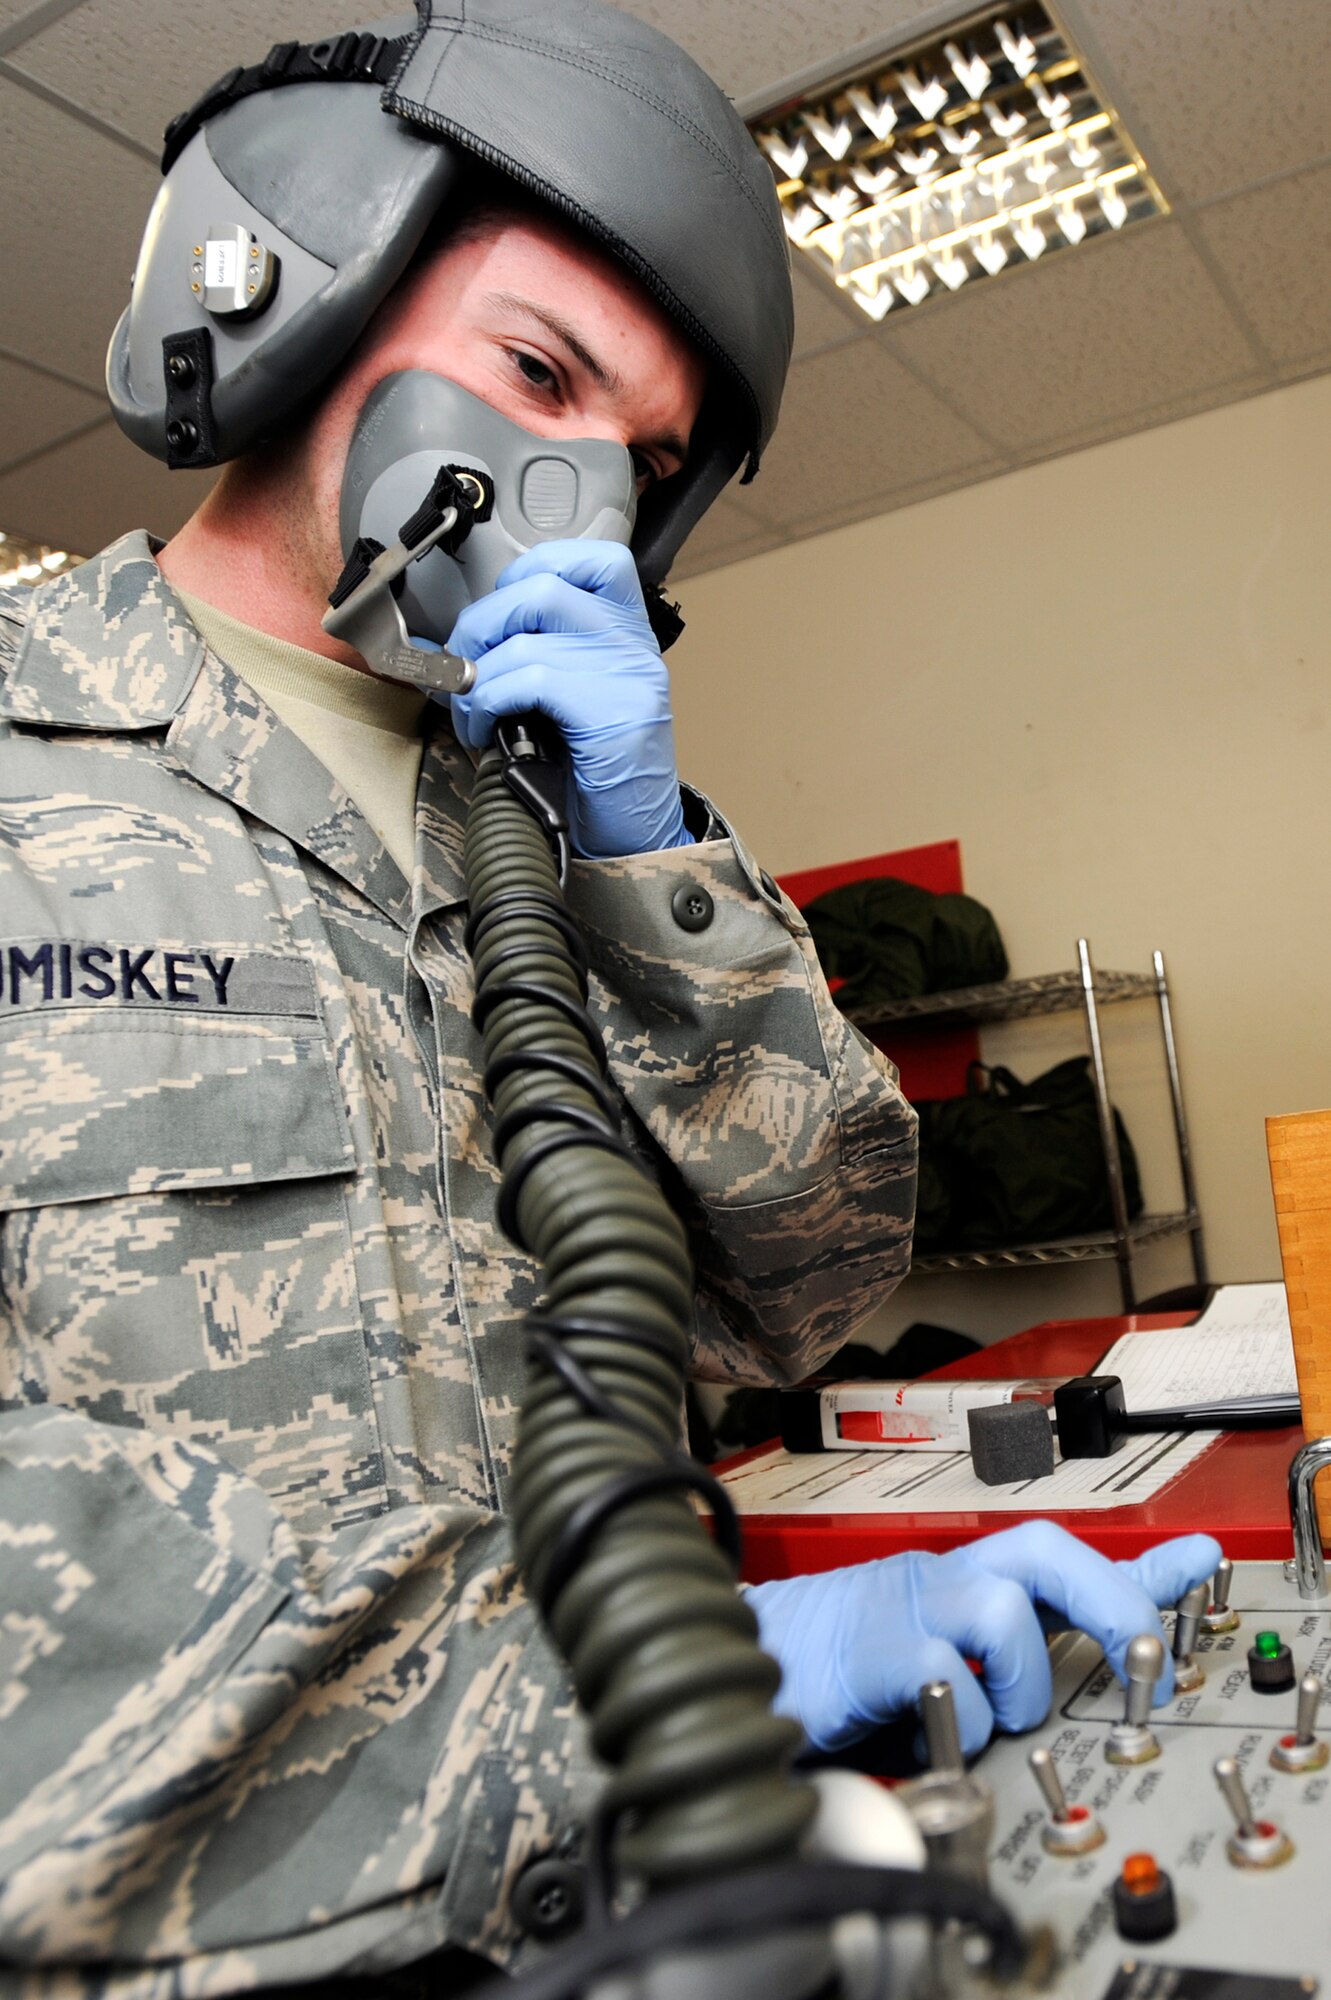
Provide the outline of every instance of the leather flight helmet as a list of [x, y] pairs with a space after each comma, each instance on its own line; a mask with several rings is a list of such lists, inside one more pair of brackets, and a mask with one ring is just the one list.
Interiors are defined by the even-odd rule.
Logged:
[[689, 531], [741, 465], [751, 478], [775, 425], [790, 355], [793, 315], [788, 254], [771, 171], [722, 90], [664, 34], [597, 0], [421, 0], [418, 15], [306, 44], [280, 43], [255, 68], [230, 70], [166, 130], [162, 185], [145, 233], [129, 304], [112, 337], [106, 371], [114, 416], [135, 444], [174, 467], [220, 464], [275, 433], [327, 382], [473, 164], [480, 162], [561, 213], [627, 266], [709, 360], [710, 386], [687, 466], [642, 499], [632, 544], [645, 584], [660, 583]]

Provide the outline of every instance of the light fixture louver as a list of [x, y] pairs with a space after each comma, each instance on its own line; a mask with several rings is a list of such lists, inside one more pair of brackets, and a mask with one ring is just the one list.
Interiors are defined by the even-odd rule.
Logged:
[[1169, 211], [1128, 133], [1098, 97], [1079, 53], [1040, 0], [1007, 0], [960, 19], [926, 43], [914, 43], [851, 72], [844, 69], [776, 110], [749, 118], [750, 127], [774, 169], [788, 236], [873, 319], [946, 294]]

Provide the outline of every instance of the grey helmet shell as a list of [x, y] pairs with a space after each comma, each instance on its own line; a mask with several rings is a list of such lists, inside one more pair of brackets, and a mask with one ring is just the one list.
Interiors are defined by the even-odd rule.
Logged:
[[[326, 383], [409, 262], [431, 220], [459, 184], [468, 160], [482, 161], [567, 217], [629, 268], [711, 362], [711, 385], [687, 467], [642, 499], [632, 542], [644, 583], [660, 582], [691, 527], [742, 465], [752, 474], [775, 426], [794, 333], [788, 253], [771, 171], [726, 96], [669, 37], [599, 0], [419, 0], [418, 19], [386, 24], [383, 34], [403, 37], [386, 85], [351, 72], [338, 81], [274, 79], [233, 101], [216, 85], [183, 147], [168, 146], [169, 167], [144, 236], [130, 304], [113, 334], [106, 371], [113, 412], [130, 439], [158, 458], [181, 462], [168, 446], [163, 339], [208, 330], [213, 377], [197, 464], [223, 462], [278, 431]], [[215, 318], [190, 291], [189, 264], [201, 230], [241, 224], [279, 261], [272, 303], [251, 319]]]

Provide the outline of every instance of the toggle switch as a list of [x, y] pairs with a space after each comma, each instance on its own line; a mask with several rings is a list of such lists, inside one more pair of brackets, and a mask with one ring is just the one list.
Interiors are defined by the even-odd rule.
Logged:
[[1316, 1719], [1322, 1692], [1322, 1684], [1317, 1675], [1308, 1672], [1299, 1683], [1295, 1734], [1281, 1737], [1270, 1753], [1270, 1762], [1276, 1769], [1292, 1774], [1302, 1774], [1320, 1769], [1327, 1764], [1330, 1753], [1326, 1740], [1318, 1739], [1315, 1733]]
[[935, 1773], [964, 1774], [965, 1765], [951, 1684], [945, 1681], [926, 1683], [920, 1690], [918, 1703], [925, 1739], [930, 1770]]
[[1229, 1604], [1234, 1565], [1228, 1557], [1221, 1557], [1212, 1582], [1209, 1606], [1202, 1619], [1203, 1629], [1212, 1634], [1224, 1634], [1238, 1629], [1240, 1624], [1239, 1614]]
[[1175, 1692], [1181, 1694], [1195, 1690], [1205, 1683], [1205, 1671], [1194, 1650], [1210, 1597], [1209, 1582], [1203, 1582], [1189, 1589], [1178, 1605], [1173, 1637], [1173, 1651], [1175, 1666]]
[[931, 1865], [946, 1868], [983, 1884], [987, 1883], [988, 1851], [995, 1825], [995, 1801], [989, 1785], [964, 1769], [952, 1687], [948, 1682], [931, 1682], [920, 1688], [919, 1705], [931, 1763], [931, 1770], [898, 1786], [896, 1797], [908, 1808], [922, 1836]]
[[1265, 1869], [1277, 1866], [1288, 1860], [1295, 1850], [1288, 1836], [1273, 1822], [1256, 1818], [1253, 1814], [1238, 1764], [1233, 1757], [1221, 1757], [1213, 1766], [1217, 1782], [1235, 1820], [1235, 1830], [1228, 1838], [1226, 1851], [1231, 1864], [1246, 1869]]
[[1101, 1845], [1106, 1837], [1102, 1824], [1088, 1806], [1069, 1804], [1052, 1754], [1048, 1748], [1041, 1746], [1030, 1751], [1028, 1762], [1050, 1810], [1050, 1816], [1041, 1829], [1042, 1844], [1050, 1854], [1069, 1857], [1081, 1855]]
[[1124, 1718], [1111, 1726], [1105, 1745], [1105, 1760], [1117, 1764], [1141, 1764], [1160, 1755], [1160, 1744], [1148, 1723], [1156, 1686], [1164, 1670], [1165, 1650], [1160, 1640], [1152, 1634], [1143, 1634], [1133, 1639], [1128, 1646], [1125, 1659], [1127, 1682]]

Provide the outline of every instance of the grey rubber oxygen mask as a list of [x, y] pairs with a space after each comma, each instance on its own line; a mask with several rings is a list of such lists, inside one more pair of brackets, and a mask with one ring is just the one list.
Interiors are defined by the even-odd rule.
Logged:
[[442, 696], [467, 691], [471, 667], [442, 650], [464, 605], [492, 590], [505, 566], [538, 542], [574, 537], [630, 543], [636, 514], [636, 473], [628, 448], [612, 440], [548, 438], [529, 432], [462, 387], [427, 370], [406, 370], [386, 376], [371, 392], [358, 417], [344, 469], [339, 524], [345, 567], [323, 627], [358, 650], [375, 671]]

